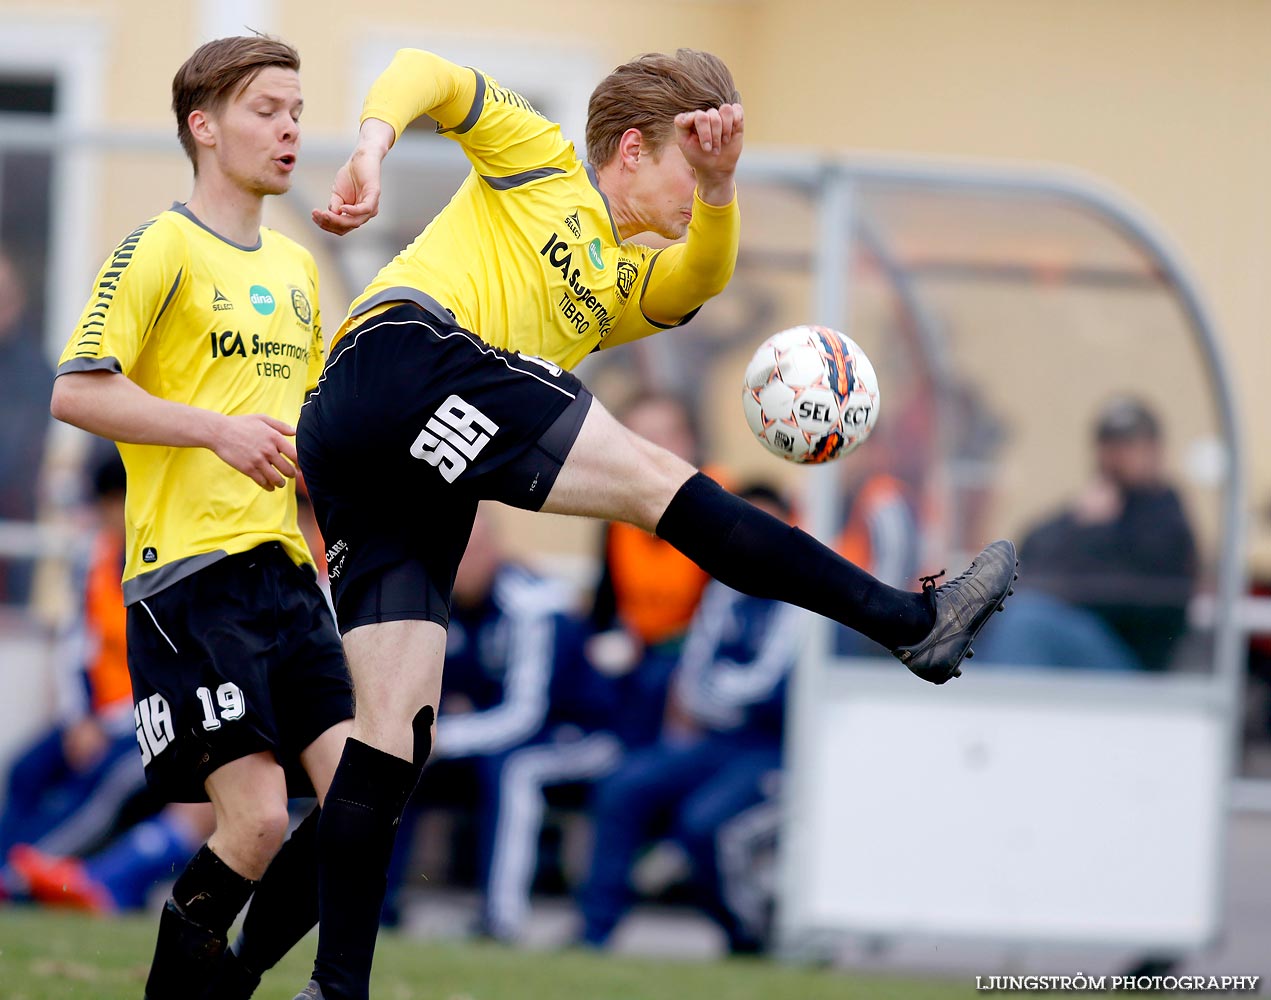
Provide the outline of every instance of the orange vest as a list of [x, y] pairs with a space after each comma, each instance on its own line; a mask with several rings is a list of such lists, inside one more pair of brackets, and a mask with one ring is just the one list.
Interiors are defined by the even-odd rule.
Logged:
[[131, 686], [126, 657], [126, 616], [122, 588], [122, 571], [124, 563], [124, 538], [109, 531], [101, 531], [96, 538], [86, 583], [85, 612], [87, 631], [98, 642], [93, 656], [86, 667], [93, 709], [95, 713], [126, 699], [131, 702]]
[[618, 617], [646, 645], [655, 645], [680, 635], [687, 629], [710, 577], [698, 566], [664, 540], [626, 523], [613, 523], [609, 530], [606, 555], [613, 586]]
[[[608, 534], [605, 555], [614, 592], [617, 617], [647, 646], [659, 644], [682, 636], [687, 630], [710, 578], [703, 570], [664, 540], [628, 524], [613, 521]], [[730, 487], [730, 478], [724, 467], [710, 464], [702, 468], [702, 472], [726, 488]]]

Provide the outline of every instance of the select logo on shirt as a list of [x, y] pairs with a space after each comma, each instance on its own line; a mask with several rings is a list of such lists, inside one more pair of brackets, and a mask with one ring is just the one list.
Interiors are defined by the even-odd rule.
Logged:
[[142, 561], [147, 564], [154, 564], [158, 559], [157, 550], [153, 547], [144, 547], [142, 554]]
[[272, 293], [265, 287], [258, 285], [253, 285], [249, 290], [249, 296], [252, 306], [259, 314], [267, 316], [274, 312], [276, 305]]
[[564, 218], [565, 225], [575, 238], [581, 237], [581, 227], [578, 210]]
[[211, 306], [212, 310], [216, 312], [233, 310], [235, 305], [215, 286], [213, 287], [214, 294]]

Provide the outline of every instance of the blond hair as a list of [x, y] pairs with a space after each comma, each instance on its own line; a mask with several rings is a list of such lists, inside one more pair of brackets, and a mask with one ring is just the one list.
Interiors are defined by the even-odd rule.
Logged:
[[250, 84], [262, 69], [273, 66], [299, 71], [300, 59], [297, 49], [278, 39], [261, 35], [226, 37], [206, 43], [198, 48], [177, 71], [172, 84], [172, 108], [177, 120], [179, 141], [197, 171], [196, 146], [188, 124], [189, 115], [195, 110], [215, 113], [229, 100]]
[[622, 135], [630, 128], [639, 129], [654, 155], [672, 138], [675, 116], [680, 112], [711, 109], [741, 100], [731, 73], [721, 58], [705, 52], [681, 47], [673, 55], [658, 53], [644, 54], [618, 67], [599, 83], [590, 97], [586, 130], [587, 160], [598, 167], [608, 163], [617, 151]]

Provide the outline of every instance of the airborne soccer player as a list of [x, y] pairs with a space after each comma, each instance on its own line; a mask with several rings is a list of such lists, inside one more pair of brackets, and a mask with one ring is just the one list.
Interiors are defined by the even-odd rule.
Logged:
[[[155, 953], [145, 989], [146, 1000], [249, 997], [259, 979], [316, 921], [316, 810], [288, 838], [287, 791], [326, 793], [350, 726], [352, 693], [339, 639], [297, 521], [292, 426], [323, 362], [316, 267], [307, 250], [261, 225], [264, 198], [288, 191], [299, 145], [302, 102], [296, 50], [274, 38], [238, 37], [208, 42], [187, 59], [172, 81], [178, 136], [194, 167], [193, 195], [138, 227], [107, 259], [59, 365], [51, 402], [54, 416], [117, 442], [126, 466], [127, 555], [123, 583], [137, 737], [149, 785], [171, 800], [213, 802], [216, 830], [179, 876], [161, 915]], [[226, 951], [226, 933], [253, 891], [253, 901], [236, 952]]]
[[[555, 124], [489, 76], [423, 51], [401, 50], [365, 100], [358, 143], [314, 222], [332, 233], [348, 233], [377, 214], [382, 160], [409, 122], [425, 114], [462, 148], [473, 169], [451, 201], [412, 244], [379, 272], [339, 330], [317, 392], [302, 412], [297, 441], [300, 462], [326, 539], [337, 614], [356, 691], [356, 718], [319, 824], [320, 936], [313, 979], [299, 998], [365, 999], [394, 826], [428, 756], [440, 687], [452, 582], [481, 498], [530, 509], [629, 522], [666, 539], [722, 582], [743, 593], [797, 604], [846, 624], [889, 648], [919, 676], [937, 684], [954, 677], [978, 630], [1006, 597], [1015, 573], [1015, 547], [1003, 540], [984, 549], [962, 577], [912, 594], [887, 587], [798, 530], [732, 496], [685, 461], [625, 430], [568, 370], [590, 353], [680, 325], [723, 289], [733, 272], [741, 225], [733, 174], [743, 145], [743, 111], [729, 70], [717, 57], [693, 50], [642, 56], [612, 71], [590, 96], [584, 163]], [[659, 251], [627, 241], [646, 230], [684, 242]]]

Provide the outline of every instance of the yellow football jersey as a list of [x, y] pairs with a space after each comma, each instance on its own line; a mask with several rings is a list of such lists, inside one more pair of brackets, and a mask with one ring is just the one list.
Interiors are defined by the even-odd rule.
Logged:
[[[263, 228], [257, 247], [236, 245], [208, 229], [179, 203], [126, 236], [104, 264], [78, 325], [61, 358], [57, 374], [99, 370], [121, 372], [153, 396], [230, 415], [264, 413], [294, 425], [308, 390], [316, 384], [324, 360], [316, 267], [310, 253], [283, 235]], [[221, 558], [274, 540], [299, 564], [313, 561], [298, 527], [294, 481], [270, 493], [205, 449], [120, 443], [127, 474], [126, 511], [128, 548], [124, 577], [125, 603], [133, 604]]]
[[[481, 73], [418, 50], [403, 50], [369, 93], [362, 116], [387, 121], [398, 132], [424, 112], [459, 124], [438, 131], [458, 142], [474, 168], [449, 203], [405, 250], [384, 267], [351, 308], [350, 315], [331, 343], [395, 301], [412, 300], [434, 310], [438, 304], [454, 315], [456, 322], [494, 346], [543, 358], [568, 369], [599, 347], [630, 341], [668, 327], [649, 318], [640, 304], [654, 270], [670, 271], [684, 244], [661, 250], [622, 241], [591, 167], [579, 160], [557, 125], [543, 117], [524, 98]], [[735, 262], [739, 230], [736, 205], [716, 208], [697, 199], [689, 236], [713, 247], [702, 288], [684, 288], [689, 305], [679, 323], [724, 286]], [[703, 276], [697, 273], [676, 283], [684, 287]]]

